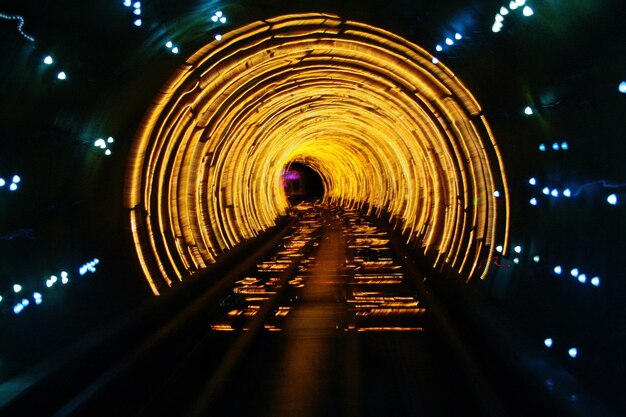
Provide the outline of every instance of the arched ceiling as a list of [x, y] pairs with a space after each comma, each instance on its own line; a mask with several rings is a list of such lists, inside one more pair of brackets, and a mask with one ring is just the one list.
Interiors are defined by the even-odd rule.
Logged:
[[281, 183], [281, 173], [291, 161], [306, 164], [322, 176], [326, 202], [364, 208], [376, 215], [386, 213], [401, 221], [406, 236], [434, 258], [434, 267], [449, 265], [469, 278], [485, 276], [487, 269], [478, 261], [493, 254], [495, 243], [507, 242], [509, 208], [507, 183], [500, 153], [478, 102], [458, 78], [424, 49], [396, 35], [373, 26], [326, 14], [294, 14], [258, 21], [229, 32], [195, 52], [164, 85], [144, 119], [132, 149], [127, 176], [125, 204], [130, 211], [131, 228], [139, 261], [154, 293], [214, 262], [220, 254], [273, 225], [278, 217], [285, 214], [288, 204]]

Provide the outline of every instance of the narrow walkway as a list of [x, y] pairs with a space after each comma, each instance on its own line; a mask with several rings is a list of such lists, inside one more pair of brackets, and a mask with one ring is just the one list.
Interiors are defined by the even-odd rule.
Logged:
[[311, 417], [320, 413], [320, 404], [325, 402], [327, 393], [323, 392], [333, 386], [336, 356], [335, 347], [338, 334], [337, 327], [345, 311], [344, 304], [337, 302], [346, 280], [343, 274], [346, 248], [339, 221], [329, 215], [324, 219], [327, 223], [319, 248], [302, 293], [299, 305], [288, 318], [285, 324], [285, 356], [279, 366], [280, 371], [275, 388], [271, 391], [273, 408], [268, 411], [268, 416], [279, 417]]

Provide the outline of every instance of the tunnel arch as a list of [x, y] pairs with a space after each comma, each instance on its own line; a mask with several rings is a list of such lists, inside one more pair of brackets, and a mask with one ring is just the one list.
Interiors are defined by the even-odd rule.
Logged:
[[302, 162], [318, 172], [324, 181], [326, 202], [365, 208], [372, 214], [386, 213], [401, 221], [403, 232], [438, 268], [447, 265], [469, 278], [486, 276], [490, 265], [479, 261], [492, 258], [495, 244], [507, 246], [509, 205], [506, 177], [496, 142], [476, 99], [443, 63], [433, 63], [433, 56], [413, 43], [379, 28], [325, 14], [297, 14], [255, 22], [225, 34], [221, 40], [207, 44], [186, 60], [160, 91], [139, 128], [129, 157], [124, 203], [129, 212], [131, 231], [142, 269], [154, 294], [212, 264], [225, 251], [273, 226], [279, 217], [286, 214], [288, 202], [281, 184], [281, 172], [289, 162]]

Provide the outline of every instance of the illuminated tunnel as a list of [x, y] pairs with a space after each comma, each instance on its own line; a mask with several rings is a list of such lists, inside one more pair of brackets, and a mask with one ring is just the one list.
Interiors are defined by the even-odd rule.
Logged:
[[509, 198], [505, 171], [498, 148], [478, 101], [456, 76], [433, 56], [415, 44], [382, 29], [327, 14], [294, 14], [258, 21], [232, 31], [194, 52], [165, 84], [145, 116], [131, 149], [126, 178], [125, 205], [129, 210], [132, 235], [141, 268], [155, 294], [215, 262], [223, 252], [273, 226], [290, 208], [282, 184], [282, 172], [293, 162], [303, 164], [318, 173], [323, 182], [325, 202], [362, 209], [375, 216], [387, 215], [400, 224], [405, 237], [433, 261], [436, 269], [447, 265], [469, 279], [486, 277], [489, 266], [480, 265], [480, 260], [493, 256], [495, 245], [508, 246]]

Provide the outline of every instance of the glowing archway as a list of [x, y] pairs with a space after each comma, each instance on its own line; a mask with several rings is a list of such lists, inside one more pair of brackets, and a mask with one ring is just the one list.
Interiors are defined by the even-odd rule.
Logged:
[[[202, 269], [224, 251], [272, 226], [288, 207], [279, 175], [288, 162], [302, 162], [317, 171], [324, 181], [326, 200], [337, 204], [366, 206], [378, 213], [386, 211], [402, 221], [406, 232], [434, 259], [435, 266], [448, 265], [469, 277], [487, 274], [487, 269], [478, 268], [480, 259], [492, 257], [494, 242], [508, 244], [508, 193], [500, 154], [478, 103], [460, 81], [442, 64], [433, 64], [431, 54], [404, 39], [383, 30], [330, 15], [306, 14], [284, 16], [251, 24], [223, 35], [222, 40], [210, 43], [191, 56], [163, 88], [143, 121], [130, 155], [125, 198], [138, 257], [153, 291]], [[500, 189], [500, 200], [492, 195]]]

